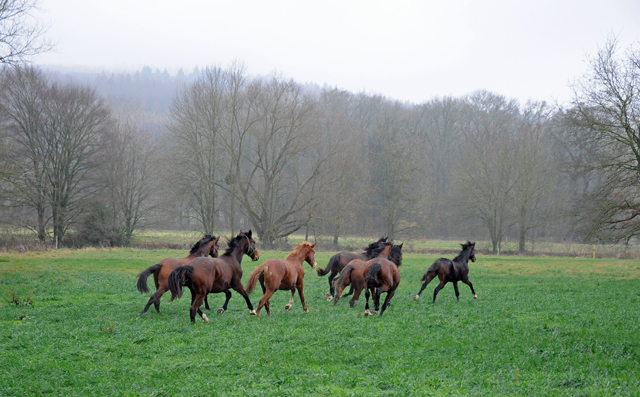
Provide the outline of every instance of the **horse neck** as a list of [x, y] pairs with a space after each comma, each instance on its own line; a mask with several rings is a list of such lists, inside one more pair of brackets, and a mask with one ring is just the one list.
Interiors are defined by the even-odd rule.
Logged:
[[386, 246], [380, 253], [377, 258], [385, 258], [385, 259], [389, 258], [389, 257], [391, 250], [391, 246]]
[[470, 253], [472, 253], [468, 250], [464, 250], [451, 262], [455, 265], [454, 266], [457, 264], [463, 266], [468, 266], [468, 262], [470, 257]]
[[224, 253], [226, 254], [222, 255], [225, 256], [232, 258], [236, 260], [238, 264], [241, 264], [242, 259], [247, 248], [243, 248], [244, 242], [240, 241], [229, 254]]
[[296, 253], [295, 251], [291, 253], [286, 257], [285, 261], [288, 261], [298, 263], [302, 266], [305, 260], [307, 255], [306, 254], [305, 249], [303, 249]]

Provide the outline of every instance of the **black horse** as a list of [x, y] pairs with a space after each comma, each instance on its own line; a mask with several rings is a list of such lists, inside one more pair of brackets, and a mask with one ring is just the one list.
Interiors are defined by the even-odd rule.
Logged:
[[[335, 294], [334, 287], [334, 279], [344, 268], [351, 260], [358, 259], [365, 261], [372, 259], [378, 256], [381, 251], [385, 248], [387, 237], [382, 237], [377, 241], [369, 245], [365, 250], [365, 252], [359, 254], [351, 252], [344, 251], [334, 255], [330, 259], [327, 266], [323, 269], [319, 268], [317, 271], [318, 276], [323, 276], [330, 273], [328, 280], [330, 288], [330, 292], [327, 295], [327, 300], [330, 301], [334, 298]], [[352, 287], [349, 292], [349, 293], [341, 296], [349, 296], [354, 292]]]
[[440, 281], [439, 285], [435, 288], [433, 298], [434, 304], [438, 292], [444, 287], [447, 282], [452, 282], [454, 286], [456, 296], [459, 301], [459, 292], [457, 284], [459, 280], [468, 285], [471, 289], [474, 299], [478, 298], [471, 283], [468, 278], [469, 267], [468, 266], [468, 261], [476, 262], [475, 249], [475, 242], [468, 241], [464, 244], [461, 244], [462, 249], [461, 253], [452, 260], [444, 258], [440, 258], [436, 260], [422, 277], [421, 279], [424, 283], [416, 296], [412, 300], [417, 300], [430, 281], [437, 275]]

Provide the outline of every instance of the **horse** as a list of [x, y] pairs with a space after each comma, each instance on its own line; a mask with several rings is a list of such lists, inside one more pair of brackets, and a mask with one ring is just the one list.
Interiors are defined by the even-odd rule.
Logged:
[[198, 258], [188, 265], [176, 268], [169, 276], [169, 288], [172, 294], [171, 301], [176, 297], [181, 298], [183, 290], [181, 286], [185, 285], [190, 289], [192, 296], [190, 311], [191, 322], [195, 322], [195, 313], [199, 314], [205, 323], [209, 322], [208, 317], [199, 309], [208, 293], [225, 293], [226, 299], [222, 308], [218, 309], [217, 313], [221, 314], [225, 312], [231, 296], [230, 288], [234, 290], [243, 296], [251, 313], [255, 313], [248, 295], [241, 282], [243, 272], [241, 262], [244, 254], [248, 255], [253, 261], [258, 261], [259, 253], [255, 246], [255, 242], [252, 236], [252, 230], [246, 232], [240, 231], [236, 237], [228, 240], [228, 248], [219, 258]]
[[[159, 312], [160, 298], [165, 292], [169, 290], [168, 283], [168, 276], [175, 268], [189, 264], [198, 257], [205, 257], [209, 255], [214, 258], [218, 256], [218, 251], [219, 247], [218, 243], [220, 238], [207, 234], [192, 247], [187, 257], [181, 259], [171, 258], [166, 259], [157, 264], [150, 267], [140, 273], [138, 277], [137, 288], [141, 293], [148, 293], [147, 278], [153, 273], [156, 291], [151, 297], [140, 315], [144, 315], [153, 303], [157, 312]], [[208, 302], [205, 298], [205, 304], [208, 311], [209, 309]]]
[[417, 295], [413, 296], [413, 300], [419, 299], [420, 295], [432, 279], [437, 275], [440, 281], [439, 285], [434, 289], [433, 302], [434, 304], [438, 293], [445, 285], [449, 281], [453, 283], [456, 297], [459, 301], [459, 292], [457, 284], [459, 280], [470, 287], [474, 299], [478, 299], [472, 284], [468, 278], [469, 269], [468, 264], [469, 258], [472, 262], [476, 262], [475, 249], [475, 242], [468, 241], [462, 245], [462, 252], [452, 260], [445, 258], [440, 258], [436, 260], [422, 277], [421, 279], [424, 283]]
[[[401, 251], [403, 244], [398, 246], [394, 244], [389, 259], [383, 258], [378, 259], [371, 264], [366, 272], [365, 281], [366, 285], [365, 296], [366, 300], [365, 309], [365, 316], [375, 316], [380, 307], [379, 301], [381, 293], [386, 292], [385, 300], [379, 315], [382, 316], [401, 281], [398, 268], [401, 265], [402, 255]], [[371, 294], [373, 296], [374, 304], [374, 311], [369, 311], [369, 298]]]
[[274, 294], [276, 290], [291, 290], [291, 297], [289, 303], [285, 306], [285, 310], [290, 310], [293, 304], [295, 292], [297, 288], [304, 312], [309, 312], [305, 302], [303, 287], [304, 270], [302, 266], [304, 260], [314, 269], [317, 265], [314, 248], [317, 243], [311, 244], [305, 241], [300, 244], [288, 255], [284, 261], [279, 259], [269, 259], [253, 271], [247, 284], [247, 292], [251, 295], [259, 279], [263, 291], [263, 295], [258, 304], [257, 308], [253, 314], [257, 317], [262, 307], [265, 306], [268, 316], [271, 316], [269, 299]]
[[342, 296], [342, 293], [347, 285], [351, 285], [351, 290], [354, 291], [352, 299], [349, 301], [350, 307], [353, 307], [365, 286], [365, 277], [364, 279], [365, 270], [379, 258], [388, 258], [392, 247], [392, 243], [387, 242], [384, 249], [380, 252], [376, 258], [366, 261], [359, 259], [355, 259], [349, 262], [340, 273], [340, 275], [334, 282], [334, 286], [336, 293], [334, 303], [334, 307]]
[[[377, 241], [369, 245], [365, 250], [365, 252], [358, 254], [351, 252], [344, 251], [334, 255], [330, 259], [327, 266], [323, 269], [318, 269], [317, 272], [318, 276], [323, 276], [330, 273], [328, 279], [330, 290], [329, 294], [327, 294], [327, 300], [330, 301], [334, 298], [334, 279], [344, 268], [351, 260], [358, 259], [365, 261], [369, 260], [378, 256], [379, 252], [383, 250], [388, 237], [382, 237]], [[353, 293], [353, 289], [351, 289], [345, 296], [351, 295]]]

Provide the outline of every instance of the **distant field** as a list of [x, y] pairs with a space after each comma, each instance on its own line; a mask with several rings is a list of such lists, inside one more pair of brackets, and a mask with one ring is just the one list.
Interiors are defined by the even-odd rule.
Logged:
[[[210, 324], [188, 322], [189, 291], [181, 300], [169, 303], [165, 294], [159, 315], [152, 310], [144, 317], [138, 316], [149, 296], [135, 291], [136, 273], [166, 257], [184, 256], [184, 251], [169, 250], [90, 249], [0, 254], [0, 396], [19, 395], [197, 396], [201, 395], [238, 396], [339, 396], [510, 395], [543, 396], [612, 395], [635, 396], [640, 394], [640, 262], [632, 260], [479, 256], [469, 275], [480, 298], [474, 301], [467, 286], [460, 285], [461, 299], [457, 302], [450, 284], [430, 303], [434, 285], [429, 286], [419, 301], [410, 300], [420, 287], [420, 276], [438, 255], [406, 254], [401, 271], [402, 283], [384, 317], [364, 318], [364, 295], [352, 310], [344, 299], [335, 307], [323, 297], [328, 290], [327, 277], [318, 277], [305, 263], [305, 292], [311, 313], [304, 314], [297, 299], [291, 312], [283, 311], [289, 292], [279, 291], [272, 299], [272, 317], [252, 318], [240, 296], [234, 292], [227, 312], [219, 316], [212, 310]], [[257, 265], [268, 257], [283, 257], [287, 252], [262, 252], [260, 262], [244, 259], [244, 282]], [[209, 295], [214, 308], [221, 306], [224, 295]], [[325, 265], [331, 253], [318, 253], [319, 266]], [[255, 305], [261, 296], [257, 290], [251, 297]]]

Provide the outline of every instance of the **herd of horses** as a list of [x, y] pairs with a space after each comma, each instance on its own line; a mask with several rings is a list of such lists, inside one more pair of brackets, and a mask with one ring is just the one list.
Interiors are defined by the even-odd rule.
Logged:
[[[147, 278], [153, 274], [156, 290], [148, 301], [141, 314], [145, 314], [152, 304], [159, 313], [160, 299], [167, 291], [171, 291], [171, 300], [182, 297], [185, 285], [191, 292], [190, 320], [195, 323], [196, 312], [204, 322], [209, 322], [207, 315], [201, 311], [202, 303], [209, 310], [207, 295], [211, 293], [224, 293], [226, 298], [224, 304], [216, 313], [224, 313], [234, 290], [244, 298], [251, 315], [258, 316], [263, 306], [270, 317], [270, 298], [278, 289], [291, 291], [291, 297], [284, 310], [291, 310], [297, 289], [304, 312], [309, 312], [305, 302], [303, 286], [304, 272], [303, 263], [307, 262], [312, 269], [316, 268], [314, 244], [302, 241], [284, 260], [269, 259], [257, 267], [250, 276], [245, 289], [241, 281], [243, 273], [241, 263], [245, 254], [255, 261], [259, 260], [259, 253], [251, 230], [245, 232], [241, 231], [234, 237], [227, 240], [228, 248], [219, 256], [219, 237], [207, 235], [194, 244], [187, 257], [181, 259], [169, 258], [140, 272], [136, 288], [142, 293], [148, 293]], [[402, 244], [396, 246], [384, 237], [368, 245], [363, 253], [341, 252], [331, 257], [326, 267], [316, 271], [319, 276], [329, 275], [329, 293], [326, 298], [336, 305], [340, 298], [353, 295], [349, 303], [352, 308], [364, 289], [366, 298], [365, 316], [383, 315], [400, 282], [399, 268], [402, 262]], [[422, 277], [423, 285], [413, 299], [417, 300], [428, 284], [437, 276], [440, 281], [433, 294], [434, 304], [438, 293], [449, 281], [453, 283], [456, 296], [459, 300], [458, 282], [463, 282], [470, 287], [473, 297], [478, 298], [468, 277], [468, 261], [476, 262], [475, 243], [468, 241], [462, 245], [462, 252], [452, 260], [440, 258], [435, 261]], [[259, 282], [261, 286], [263, 294], [255, 310], [249, 297]], [[387, 293], [381, 309], [380, 298], [382, 293]], [[374, 308], [370, 311], [369, 300], [371, 296]], [[347, 294], [342, 294], [348, 285], [350, 289]]]

